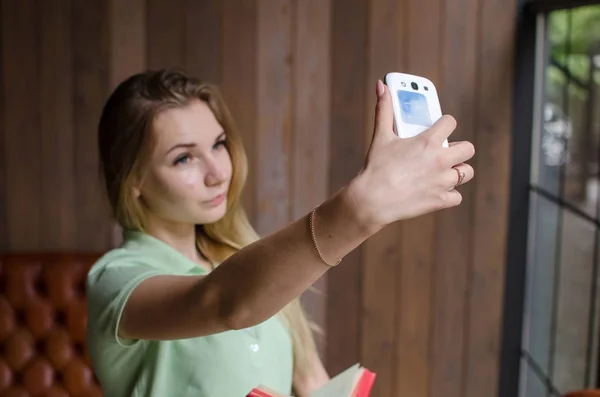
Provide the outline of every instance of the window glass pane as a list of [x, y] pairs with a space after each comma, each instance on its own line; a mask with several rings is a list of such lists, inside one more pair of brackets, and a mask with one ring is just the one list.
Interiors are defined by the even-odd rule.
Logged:
[[559, 390], [573, 390], [586, 387], [586, 371], [588, 367], [589, 332], [592, 289], [593, 264], [595, 244], [595, 225], [568, 210], [562, 210], [562, 219], [560, 251], [560, 265], [556, 276], [558, 280], [556, 311], [556, 328], [554, 342], [554, 351], [552, 378], [553, 382]]
[[530, 248], [527, 275], [527, 290], [524, 326], [523, 350], [536, 364], [539, 369], [547, 375], [550, 369], [551, 337], [553, 305], [552, 305], [555, 287], [555, 277], [559, 223], [560, 210], [558, 205], [535, 193], [532, 193], [530, 202], [529, 243]]
[[529, 237], [522, 346], [521, 396], [551, 396], [579, 389], [599, 387], [600, 317], [600, 298], [599, 289], [600, 234], [598, 230], [600, 208], [600, 4], [549, 12], [538, 17], [536, 61], [535, 86], [535, 111], [530, 186]]
[[546, 19], [546, 33], [544, 57], [544, 70], [545, 80], [543, 89], [541, 109], [538, 113], [542, 119], [540, 136], [535, 145], [537, 164], [533, 164], [537, 171], [533, 183], [552, 195], [558, 196], [593, 217], [597, 216], [598, 200], [598, 165], [600, 128], [598, 121], [600, 117], [600, 105], [597, 86], [600, 79], [600, 5], [595, 5], [551, 12]]
[[592, 287], [592, 291], [590, 299], [593, 306], [590, 311], [590, 318], [588, 322], [591, 326], [591, 332], [588, 355], [590, 361], [588, 365], [589, 367], [589, 372], [588, 387], [596, 388], [600, 383], [598, 377], [598, 370], [600, 346], [600, 275], [599, 271], [600, 263], [600, 257], [599, 253], [600, 247], [600, 234], [596, 233], [596, 250], [594, 258], [596, 267], [592, 273], [591, 278], [595, 277], [596, 283]]
[[546, 397], [550, 396], [548, 389], [543, 379], [538, 372], [533, 369], [528, 360], [523, 359], [521, 362], [523, 380], [522, 384], [521, 395], [523, 397]]
[[[543, 65], [545, 78], [543, 90], [541, 108], [538, 113], [541, 118], [541, 135], [534, 150], [538, 151], [537, 156], [532, 157], [538, 160], [538, 164], [533, 164], [538, 170], [537, 179], [532, 182], [553, 195], [558, 196], [560, 192], [560, 185], [562, 166], [566, 163], [568, 154], [568, 143], [572, 130], [569, 118], [565, 111], [565, 90], [569, 83], [567, 78], [555, 65], [552, 58], [552, 49], [564, 44], [567, 40], [568, 33], [566, 29], [557, 29], [557, 27], [566, 25], [567, 16], [563, 13], [549, 15], [546, 22], [546, 42], [537, 44], [545, 46]], [[564, 54], [559, 52], [560, 61], [564, 60]]]

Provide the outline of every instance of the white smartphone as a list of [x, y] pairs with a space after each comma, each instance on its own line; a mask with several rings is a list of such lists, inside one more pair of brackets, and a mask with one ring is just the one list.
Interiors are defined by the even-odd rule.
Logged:
[[[435, 85], [429, 79], [419, 76], [409, 74], [392, 72], [385, 75], [384, 84], [389, 88], [392, 99], [394, 114], [394, 126], [396, 134], [401, 138], [410, 138], [419, 135], [433, 125], [442, 115], [441, 107]], [[444, 147], [448, 147], [447, 139], [443, 144]]]

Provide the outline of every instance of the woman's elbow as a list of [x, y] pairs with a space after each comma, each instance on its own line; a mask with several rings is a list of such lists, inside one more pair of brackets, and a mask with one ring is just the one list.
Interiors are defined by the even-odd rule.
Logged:
[[229, 296], [219, 299], [218, 310], [219, 316], [227, 329], [232, 330], [239, 330], [251, 327], [258, 323], [256, 320], [252, 310], [242, 300], [232, 296]]

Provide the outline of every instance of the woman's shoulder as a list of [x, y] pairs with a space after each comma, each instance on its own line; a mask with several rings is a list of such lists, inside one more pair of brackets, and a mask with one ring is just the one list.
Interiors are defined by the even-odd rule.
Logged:
[[147, 254], [142, 251], [133, 252], [124, 248], [121, 247], [110, 250], [102, 255], [92, 266], [88, 272], [87, 277], [87, 284], [89, 289], [96, 284], [102, 282], [100, 281], [120, 284], [121, 283], [144, 274], [153, 273], [165, 273], [157, 265], [155, 260], [151, 254]]
[[132, 252], [132, 251], [122, 247], [118, 247], [109, 250], [99, 257], [91, 267], [90, 272], [99, 271], [106, 268], [125, 267], [152, 266], [153, 262], [152, 256], [141, 251]]

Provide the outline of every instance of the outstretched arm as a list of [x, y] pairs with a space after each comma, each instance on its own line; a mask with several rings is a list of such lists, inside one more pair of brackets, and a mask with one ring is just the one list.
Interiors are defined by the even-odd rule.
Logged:
[[[125, 337], [148, 339], [171, 339], [201, 336], [231, 329], [240, 329], [258, 324], [272, 316], [305, 291], [330, 268], [318, 255], [312, 240], [307, 216], [284, 228], [238, 251], [205, 277], [175, 276], [157, 276], [149, 278], [136, 287], [126, 303], [119, 331]], [[328, 263], [335, 263], [383, 227], [393, 222], [418, 216], [433, 211], [458, 205], [462, 197], [454, 188], [457, 182], [456, 166], [465, 174], [464, 183], [473, 178], [473, 168], [463, 163], [474, 155], [474, 146], [467, 142], [456, 143], [445, 149], [442, 144], [456, 128], [453, 117], [445, 116], [426, 132], [414, 138], [400, 139], [393, 133], [393, 113], [390, 93], [378, 82], [378, 100], [373, 139], [363, 168], [351, 182], [319, 207], [315, 213], [314, 234], [321, 252]]]

